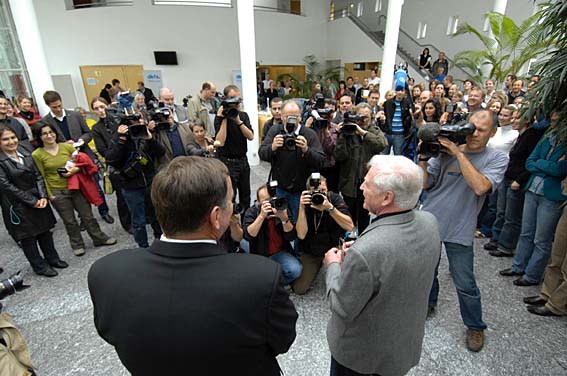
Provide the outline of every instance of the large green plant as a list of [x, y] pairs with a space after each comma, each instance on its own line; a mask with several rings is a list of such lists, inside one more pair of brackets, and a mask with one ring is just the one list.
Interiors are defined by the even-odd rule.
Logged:
[[486, 15], [491, 32], [486, 33], [473, 27], [467, 23], [459, 26], [453, 37], [464, 35], [475, 35], [484, 47], [480, 50], [467, 50], [455, 55], [456, 64], [468, 70], [471, 74], [470, 78], [477, 83], [483, 82], [487, 79], [493, 79], [502, 84], [508, 74], [517, 74], [531, 60], [543, 53], [548, 47], [544, 41], [530, 37], [541, 15], [538, 11], [518, 25], [509, 17], [499, 13], [490, 12]]
[[310, 98], [312, 94], [313, 88], [317, 83], [325, 82], [326, 79], [330, 79], [338, 88], [338, 82], [340, 78], [340, 73], [341, 67], [331, 67], [323, 68], [314, 55], [309, 55], [304, 57], [304, 61], [306, 70], [305, 80], [302, 80], [294, 74], [283, 74], [277, 77], [278, 82], [284, 80], [290, 80], [295, 90], [292, 97], [303, 98]]
[[567, 143], [567, 22], [567, 2], [563, 1], [543, 4], [537, 22], [537, 26], [531, 36], [534, 43], [546, 43], [549, 47], [549, 51], [533, 67], [533, 73], [540, 75], [540, 80], [527, 95], [526, 100], [528, 104], [524, 109], [528, 118], [538, 115], [550, 116], [551, 111], [558, 111], [559, 118], [553, 129], [561, 140]]

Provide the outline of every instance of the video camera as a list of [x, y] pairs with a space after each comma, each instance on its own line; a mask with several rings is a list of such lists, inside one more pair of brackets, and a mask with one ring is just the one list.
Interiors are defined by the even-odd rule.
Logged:
[[133, 106], [132, 107], [135, 98], [134, 97], [130, 92], [131, 91], [126, 91], [118, 93], [117, 97], [118, 103], [118, 107], [119, 111], [130, 110], [132, 110]]
[[311, 174], [309, 181], [309, 186], [314, 188], [309, 193], [311, 197], [311, 202], [315, 205], [321, 205], [325, 201], [326, 195], [325, 193], [320, 190], [319, 189], [321, 175], [317, 172], [315, 172]]
[[237, 107], [241, 102], [241, 98], [239, 97], [231, 97], [229, 98], [224, 98], [221, 103], [222, 108], [223, 106], [223, 111], [222, 115], [227, 118], [234, 119], [239, 115], [239, 111]]
[[323, 95], [318, 92], [315, 96], [315, 100], [310, 100], [310, 106], [311, 110], [310, 113], [314, 120], [313, 124], [314, 128], [319, 129], [327, 129], [330, 118], [333, 112], [332, 109], [325, 108], [325, 99]]
[[284, 138], [284, 142], [283, 149], [289, 151], [296, 151], [296, 135], [294, 132], [297, 125], [299, 121], [298, 117], [294, 116], [288, 116], [286, 121], [285, 130], [283, 138]]
[[422, 142], [418, 152], [422, 155], [428, 157], [437, 157], [441, 151], [441, 145], [438, 140], [438, 137], [446, 137], [451, 141], [459, 145], [466, 143], [466, 137], [474, 133], [476, 129], [475, 125], [471, 123], [452, 124], [446, 125], [440, 125], [436, 123], [427, 123], [418, 130], [418, 137]]
[[172, 110], [168, 107], [165, 106], [164, 102], [158, 102], [157, 104], [152, 100], [148, 105], [148, 119], [155, 121], [156, 125], [156, 129], [159, 131], [166, 130], [170, 130], [170, 125], [169, 118], [172, 114]]
[[357, 115], [354, 113], [347, 110], [344, 114], [343, 127], [342, 125], [341, 132], [342, 134], [350, 136], [356, 134], [357, 126], [364, 122], [365, 116], [363, 115]]
[[128, 126], [128, 133], [131, 139], [147, 139], [147, 128], [146, 124], [141, 124], [139, 120], [143, 118], [140, 113], [133, 113], [135, 112], [128, 113], [128, 109], [124, 109], [123, 112], [117, 109], [111, 107], [107, 107], [106, 110], [107, 115], [115, 119], [119, 124]]
[[183, 107], [188, 107], [188, 103], [189, 101], [192, 97], [193, 96], [189, 94], [189, 95], [186, 96], [182, 99]]
[[268, 191], [270, 198], [269, 202], [272, 207], [278, 211], [282, 211], [287, 209], [288, 207], [288, 202], [286, 198], [284, 197], [277, 197], [277, 192], [278, 182], [275, 180], [270, 180], [267, 185]]

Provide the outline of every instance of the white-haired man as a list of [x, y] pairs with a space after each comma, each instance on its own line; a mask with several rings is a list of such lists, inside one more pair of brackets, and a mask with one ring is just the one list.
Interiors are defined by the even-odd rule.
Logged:
[[159, 94], [159, 101], [164, 103], [166, 106], [172, 110], [174, 118], [173, 118], [176, 123], [183, 124], [188, 123], [190, 119], [188, 113], [187, 108], [184, 107], [175, 103], [175, 99], [173, 91], [168, 88], [164, 88], [160, 89]]
[[327, 330], [327, 338], [331, 354], [331, 375], [403, 375], [419, 362], [426, 318], [428, 296], [441, 247], [437, 220], [429, 213], [414, 210], [421, 190], [423, 172], [410, 160], [402, 156], [376, 155], [368, 162], [369, 169], [361, 186], [365, 200], [363, 207], [377, 216], [355, 242], [345, 243], [341, 249], [333, 248], [325, 254], [327, 296], [332, 314]]

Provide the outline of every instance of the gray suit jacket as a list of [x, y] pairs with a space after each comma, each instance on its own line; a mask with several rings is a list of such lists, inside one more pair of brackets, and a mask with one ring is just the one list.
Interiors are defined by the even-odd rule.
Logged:
[[403, 375], [419, 362], [423, 340], [428, 298], [433, 280], [434, 271], [440, 256], [441, 244], [437, 222], [434, 216], [426, 212], [412, 211], [381, 218], [371, 224], [347, 251], [343, 264], [334, 263], [329, 266], [326, 277], [327, 296], [332, 314], [327, 330], [327, 338], [332, 356], [342, 365], [362, 374], [377, 373], [384, 376]]
[[174, 110], [177, 117], [177, 122], [181, 124], [185, 124], [189, 122], [188, 109], [180, 105], [176, 104], [174, 104]]

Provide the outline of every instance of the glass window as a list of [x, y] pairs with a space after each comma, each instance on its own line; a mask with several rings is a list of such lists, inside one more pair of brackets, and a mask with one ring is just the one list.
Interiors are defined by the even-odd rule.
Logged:
[[69, 10], [81, 9], [94, 7], [109, 6], [129, 6], [133, 5], [133, 0], [65, 0], [66, 9]]
[[232, 7], [232, 0], [170, 0], [153, 0], [153, 5], [188, 5], [205, 6], [228, 7]]

